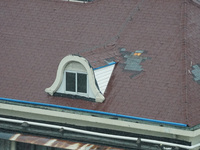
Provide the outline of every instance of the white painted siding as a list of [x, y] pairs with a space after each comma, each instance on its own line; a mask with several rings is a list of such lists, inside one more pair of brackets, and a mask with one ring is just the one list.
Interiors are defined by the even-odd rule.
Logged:
[[104, 94], [108, 84], [114, 68], [115, 64], [114, 64], [101, 68], [94, 70], [95, 77], [96, 79], [101, 92], [103, 93], [101, 94]]

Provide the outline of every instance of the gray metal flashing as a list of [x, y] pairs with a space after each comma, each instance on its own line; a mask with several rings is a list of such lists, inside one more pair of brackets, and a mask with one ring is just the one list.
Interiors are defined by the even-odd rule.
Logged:
[[127, 57], [126, 56], [127, 60], [125, 63], [126, 65], [124, 69], [126, 70], [137, 71], [142, 71], [143, 70], [141, 65], [139, 64], [142, 62], [142, 58], [137, 57], [133, 56], [133, 58], [131, 55], [130, 57]]
[[199, 85], [200, 83], [200, 65], [194, 65], [192, 66], [193, 70], [191, 71], [193, 76], [194, 81], [196, 81]]
[[143, 69], [141, 63], [148, 59], [151, 59], [148, 57], [144, 57], [140, 56], [144, 53], [147, 53], [147, 51], [143, 50], [137, 50], [134, 52], [125, 51], [127, 50], [124, 48], [119, 48], [120, 52], [122, 56], [125, 60], [123, 66], [122, 64], [122, 68], [126, 71], [131, 71], [133, 74], [129, 77], [132, 78], [136, 76], [142, 72], [143, 72]]

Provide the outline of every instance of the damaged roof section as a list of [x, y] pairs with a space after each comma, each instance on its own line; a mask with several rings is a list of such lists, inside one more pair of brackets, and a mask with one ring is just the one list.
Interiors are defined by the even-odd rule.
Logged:
[[192, 69], [192, 74], [194, 78], [193, 77], [194, 81], [196, 81], [199, 85], [200, 83], [200, 64], [196, 65], [194, 65], [192, 66], [193, 70]]
[[132, 78], [137, 75], [141, 73], [143, 70], [141, 63], [148, 59], [151, 59], [148, 57], [142, 57], [141, 55], [145, 53], [147, 53], [147, 51], [143, 50], [137, 50], [134, 52], [125, 51], [127, 50], [124, 48], [120, 48], [120, 52], [121, 54], [125, 60], [124, 64], [123, 65], [124, 70], [131, 71], [134, 73], [130, 76]]
[[124, 150], [122, 149], [107, 146], [92, 144], [86, 143], [74, 142], [66, 140], [56, 139], [49, 138], [45, 137], [35, 136], [30, 135], [16, 134], [11, 135], [9, 134], [2, 134], [7, 137], [11, 136], [13, 136], [9, 138], [10, 141], [21, 142], [25, 143], [29, 143], [37, 145], [46, 146], [50, 147], [66, 149], [71, 150], [69, 149], [80, 150], [91, 150], [98, 149], [115, 150]]

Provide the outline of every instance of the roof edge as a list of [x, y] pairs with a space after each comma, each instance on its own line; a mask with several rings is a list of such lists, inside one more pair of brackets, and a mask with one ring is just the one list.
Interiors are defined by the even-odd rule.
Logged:
[[152, 119], [144, 118], [140, 117], [130, 116], [119, 114], [106, 112], [93, 110], [78, 108], [66, 106], [57, 105], [44, 103], [33, 102], [21, 100], [6, 98], [0, 97], [0, 101], [2, 100], [4, 101], [15, 102], [19, 103], [28, 104], [44, 106], [58, 108], [71, 110], [76, 111], [86, 112], [89, 113], [105, 115], [110, 116], [124, 118], [137, 120], [149, 122], [153, 123], [164, 124], [173, 126], [184, 127], [188, 127], [188, 125], [187, 124], [172, 122], [165, 121]]

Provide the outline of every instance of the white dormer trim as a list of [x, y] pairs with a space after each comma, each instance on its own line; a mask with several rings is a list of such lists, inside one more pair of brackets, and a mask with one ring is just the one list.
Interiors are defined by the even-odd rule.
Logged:
[[85, 58], [78, 56], [73, 55], [69, 55], [69, 56], [64, 57], [61, 61], [58, 67], [57, 72], [56, 78], [54, 82], [50, 87], [45, 89], [45, 93], [46, 92], [51, 95], [52, 95], [60, 88], [61, 84], [63, 81], [64, 73], [66, 70], [67, 65], [71, 62], [77, 62], [81, 64], [85, 69], [87, 74], [88, 79], [88, 83], [90, 90], [92, 93], [92, 97], [89, 98], [94, 98], [96, 102], [103, 102], [105, 98], [98, 88], [96, 84], [95, 79], [93, 68], [89, 65], [89, 63]]
[[110, 79], [116, 63], [114, 62], [109, 63], [108, 65], [97, 68], [94, 69], [94, 72], [96, 80], [98, 84], [98, 86], [102, 94], [104, 94], [108, 85]]

